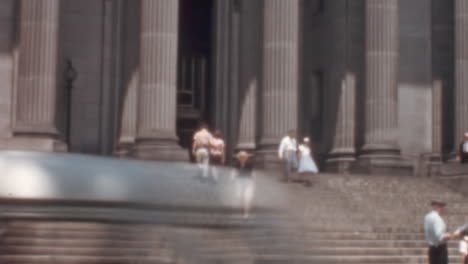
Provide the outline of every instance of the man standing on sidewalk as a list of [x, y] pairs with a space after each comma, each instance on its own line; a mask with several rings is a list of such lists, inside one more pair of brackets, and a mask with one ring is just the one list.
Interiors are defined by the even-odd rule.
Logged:
[[437, 200], [431, 201], [432, 210], [425, 216], [424, 220], [424, 224], [425, 236], [426, 240], [429, 245], [428, 255], [429, 259], [429, 264], [448, 264], [448, 255], [447, 246], [446, 242], [452, 238], [451, 234], [446, 232], [446, 225], [444, 221], [441, 216], [444, 211], [445, 203]]

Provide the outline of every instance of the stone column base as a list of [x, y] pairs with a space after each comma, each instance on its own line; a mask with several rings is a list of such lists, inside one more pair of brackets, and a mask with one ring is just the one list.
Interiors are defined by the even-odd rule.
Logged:
[[274, 170], [278, 169], [283, 168], [283, 165], [281, 161], [278, 157], [278, 151], [276, 147], [275, 148], [271, 147], [261, 147], [260, 149], [256, 151], [256, 157], [255, 162], [256, 160], [255, 166], [259, 168], [264, 169], [270, 170], [272, 169]]
[[50, 138], [45, 138], [23, 137], [13, 137], [7, 138], [0, 139], [0, 149], [7, 150], [33, 151], [52, 152], [67, 152], [68, 150], [67, 144], [59, 140]]
[[183, 148], [174, 140], [145, 140], [136, 143], [136, 145], [132, 148], [130, 152], [130, 156], [138, 159], [147, 160], [170, 161], [184, 161], [188, 162], [190, 159], [189, 155], [189, 151]]
[[236, 146], [235, 150], [238, 151], [242, 150], [254, 153], [256, 149], [256, 147], [255, 143], [240, 143]]
[[330, 172], [344, 174], [349, 174], [351, 171], [356, 161], [356, 160], [353, 154], [352, 156], [342, 156], [334, 157], [327, 159], [325, 168], [327, 172]]
[[415, 169], [415, 175], [421, 177], [437, 177], [441, 175], [442, 159], [441, 155], [437, 153], [426, 153], [419, 156], [418, 166]]
[[117, 157], [123, 158], [127, 157], [131, 157], [131, 153], [134, 146], [134, 143], [122, 143], [118, 145], [116, 150], [114, 151], [113, 155]]
[[370, 174], [397, 175], [413, 175], [413, 165], [411, 161], [405, 160], [399, 155], [393, 154], [364, 154], [360, 156], [353, 169], [353, 172], [360, 173]]

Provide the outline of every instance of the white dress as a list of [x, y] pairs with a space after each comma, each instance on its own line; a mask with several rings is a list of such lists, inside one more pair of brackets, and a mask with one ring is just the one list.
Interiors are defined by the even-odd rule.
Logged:
[[313, 160], [311, 156], [311, 152], [310, 148], [304, 145], [300, 145], [299, 147], [299, 151], [301, 155], [300, 158], [298, 170], [299, 173], [303, 173], [307, 172], [312, 173], [318, 173], [318, 169], [316, 164], [314, 160]]

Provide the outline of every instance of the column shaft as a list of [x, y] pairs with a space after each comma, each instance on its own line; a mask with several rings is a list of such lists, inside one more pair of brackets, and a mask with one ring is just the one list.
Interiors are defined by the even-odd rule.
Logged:
[[141, 36], [140, 60], [140, 75], [138, 135], [139, 139], [170, 139], [175, 140], [176, 98], [177, 49], [178, 33], [178, 1], [166, 0], [142, 0], [142, 7]]
[[118, 156], [126, 156], [130, 154], [130, 151], [136, 141], [137, 127], [137, 112], [138, 90], [139, 76], [138, 72], [135, 72], [130, 80], [128, 87], [128, 91], [122, 96], [124, 96], [122, 113], [120, 131], [120, 135], [117, 149], [115, 154]]
[[468, 130], [468, 2], [465, 0], [456, 0], [455, 3], [455, 101], [455, 129], [454, 148], [457, 153], [458, 150], [458, 146], [463, 137], [463, 133]]
[[138, 108], [137, 143], [135, 153], [137, 157], [148, 159], [161, 159], [174, 160], [187, 159], [187, 153], [182, 154], [181, 149], [177, 144], [178, 140], [176, 133], [176, 98], [178, 30], [179, 1], [167, 0], [142, 0], [141, 5], [140, 66], [140, 79], [138, 95]]
[[333, 142], [333, 147], [329, 154], [329, 158], [327, 161], [329, 167], [340, 172], [348, 172], [350, 167], [351, 163], [355, 161], [355, 115], [356, 111], [355, 109], [356, 105], [355, 101], [356, 87], [356, 76], [350, 73], [344, 75], [341, 81], [341, 86], [339, 90], [339, 96], [334, 99], [338, 100], [337, 117], [335, 124], [335, 134]]
[[261, 14], [262, 10], [260, 1], [243, 0], [241, 3], [241, 12], [240, 61], [240, 74], [239, 101], [240, 117], [238, 129], [238, 134], [237, 149], [245, 149], [253, 151], [256, 147], [256, 132], [258, 127], [257, 122], [257, 94], [260, 75], [260, 65], [262, 45], [261, 40]]
[[37, 134], [48, 137], [56, 137], [58, 133], [56, 113], [57, 103], [57, 54], [59, 7], [60, 0], [43, 0], [39, 1], [31, 0], [22, 0], [21, 5], [20, 40], [20, 48], [18, 72], [18, 79], [16, 95], [16, 107], [14, 128], [14, 132], [18, 134]]
[[272, 161], [276, 161], [276, 148], [282, 136], [284, 136], [288, 129], [297, 129], [298, 99], [299, 60], [298, 56], [299, 36], [300, 4], [300, 0], [265, 0], [264, 7], [263, 74], [262, 109], [262, 123], [261, 140], [262, 156], [264, 156], [264, 164], [267, 165]]
[[366, 7], [366, 83], [366, 125], [365, 144], [363, 148], [363, 153], [371, 155], [392, 155], [399, 154], [398, 139], [397, 104], [397, 90], [398, 74], [399, 52], [399, 37], [398, 0], [366, 0]]
[[434, 80], [432, 88], [432, 105], [433, 109], [432, 116], [432, 151], [434, 154], [441, 155], [443, 150], [442, 140], [443, 134], [443, 121], [442, 117], [443, 101], [443, 85], [441, 80]]
[[255, 150], [256, 146], [255, 134], [257, 125], [256, 124], [256, 118], [257, 110], [256, 112], [257, 90], [257, 81], [253, 80], [248, 86], [246, 90], [243, 98], [241, 98], [240, 107], [241, 111], [240, 113], [239, 132], [237, 148], [247, 150]]
[[364, 18], [364, 2], [360, 1], [346, 0], [336, 0], [331, 6], [334, 18], [332, 22], [333, 35], [333, 43], [337, 43], [332, 48], [333, 53], [331, 58], [332, 70], [331, 90], [333, 101], [329, 103], [334, 106], [331, 111], [331, 116], [336, 115], [336, 120], [332, 118], [328, 119], [333, 121], [331, 131], [334, 131], [333, 144], [327, 160], [327, 169], [340, 172], [348, 172], [355, 159], [356, 111], [356, 92], [357, 82], [362, 80], [363, 75], [361, 70], [364, 59], [358, 60], [364, 57], [364, 53], [361, 47], [365, 45], [364, 40], [359, 33], [364, 33], [362, 25]]

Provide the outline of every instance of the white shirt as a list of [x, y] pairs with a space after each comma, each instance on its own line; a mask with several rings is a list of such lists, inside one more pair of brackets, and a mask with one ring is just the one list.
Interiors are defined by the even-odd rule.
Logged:
[[283, 158], [285, 152], [290, 151], [297, 151], [297, 146], [296, 139], [292, 138], [291, 138], [288, 136], [287, 136], [282, 139], [278, 150], [278, 154], [279, 158]]
[[193, 140], [200, 146], [198, 147], [208, 147], [213, 137], [211, 133], [207, 130], [205, 129], [203, 129], [194, 134]]
[[446, 231], [446, 225], [439, 213], [433, 210], [425, 216], [424, 220], [424, 224], [425, 236], [427, 243], [432, 246], [437, 246], [445, 243], [444, 239], [443, 241], [443, 236], [445, 235]]

